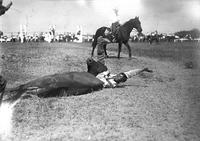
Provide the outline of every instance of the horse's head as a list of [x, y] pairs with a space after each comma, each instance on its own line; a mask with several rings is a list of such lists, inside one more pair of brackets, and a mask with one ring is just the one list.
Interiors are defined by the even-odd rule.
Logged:
[[136, 16], [134, 19], [131, 19], [134, 25], [134, 27], [140, 34], [142, 32], [141, 21], [140, 23], [139, 17]]

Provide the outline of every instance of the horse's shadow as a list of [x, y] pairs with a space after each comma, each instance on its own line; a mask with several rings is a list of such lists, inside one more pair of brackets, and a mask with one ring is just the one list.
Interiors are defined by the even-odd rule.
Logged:
[[134, 87], [149, 87], [147, 85], [143, 85], [135, 84], [132, 85], [128, 84], [122, 84], [115, 87], [116, 88], [126, 88], [127, 86]]
[[111, 58], [119, 59], [117, 56], [111, 55], [112, 56], [109, 55], [105, 57], [108, 59], [113, 59]]
[[[126, 59], [128, 57], [122, 57], [118, 58], [117, 56], [111, 55], [112, 56], [109, 55], [105, 58], [108, 59], [120, 59], [118, 60], [122, 59]], [[132, 58], [128, 58], [128, 60], [133, 60], [131, 59], [135, 60], [139, 60], [135, 57], [130, 57]]]
[[114, 59], [112, 58], [117, 59], [122, 59], [127, 57], [122, 57], [118, 58], [118, 57], [113, 55], [109, 55], [105, 58], [108, 59]]

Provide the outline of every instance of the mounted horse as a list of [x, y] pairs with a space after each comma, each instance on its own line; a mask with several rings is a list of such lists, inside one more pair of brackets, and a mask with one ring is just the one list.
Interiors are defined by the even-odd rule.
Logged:
[[[142, 32], [141, 21], [140, 23], [139, 17], [135, 17], [134, 19], [131, 19], [123, 24], [124, 25], [118, 26], [120, 27], [115, 29], [117, 30], [113, 33], [112, 31], [112, 34], [114, 37], [116, 41], [117, 44], [118, 42], [118, 56], [116, 57], [120, 58], [120, 54], [122, 45], [123, 44], [128, 48], [129, 54], [129, 58], [131, 58], [132, 54], [131, 55], [131, 50], [130, 46], [128, 42], [130, 37], [130, 34], [134, 27], [140, 34]], [[92, 48], [93, 47], [91, 55], [93, 56], [95, 48], [96, 48], [97, 42], [97, 38], [100, 36], [104, 36], [104, 33], [106, 29], [111, 30], [109, 27], [102, 27], [98, 29], [97, 30], [94, 36], [94, 40], [92, 44]], [[106, 44], [104, 47], [105, 55], [107, 56], [106, 48]]]

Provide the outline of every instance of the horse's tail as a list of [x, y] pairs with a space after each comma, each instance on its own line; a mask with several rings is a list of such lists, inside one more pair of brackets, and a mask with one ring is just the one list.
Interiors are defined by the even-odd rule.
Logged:
[[110, 29], [108, 27], [102, 26], [104, 27], [100, 27], [99, 30], [98, 28], [93, 38], [94, 39], [92, 43], [92, 47], [95, 48], [97, 44], [97, 40], [99, 36], [104, 36], [104, 33], [106, 29]]
[[95, 33], [94, 39], [92, 43], [92, 47], [96, 47], [97, 43], [97, 35]]

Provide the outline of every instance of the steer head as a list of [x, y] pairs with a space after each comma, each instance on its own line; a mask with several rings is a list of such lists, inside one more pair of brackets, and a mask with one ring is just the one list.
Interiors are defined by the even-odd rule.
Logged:
[[100, 73], [108, 70], [107, 66], [106, 66], [100, 62], [98, 61], [96, 61], [92, 58], [88, 58], [86, 62], [87, 62], [87, 68], [88, 70], [86, 71], [94, 75], [95, 76], [96, 76]]

